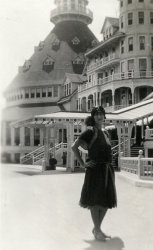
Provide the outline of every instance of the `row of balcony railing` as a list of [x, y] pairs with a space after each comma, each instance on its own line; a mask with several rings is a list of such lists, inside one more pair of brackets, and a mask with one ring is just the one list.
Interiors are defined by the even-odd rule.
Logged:
[[115, 54], [117, 53], [113, 53], [109, 55], [109, 56], [101, 58], [102, 59], [96, 59], [96, 62], [92, 64], [87, 67], [87, 71], [90, 71], [98, 69], [110, 62], [116, 59], [119, 59], [119, 55]]
[[63, 14], [80, 14], [90, 17], [92, 20], [93, 18], [93, 13], [90, 9], [81, 7], [79, 6], [75, 6], [75, 8], [72, 8], [71, 5], [66, 6], [68, 7], [64, 7], [53, 9], [50, 13], [50, 17], [52, 18], [58, 15]]
[[113, 74], [103, 78], [100, 78], [94, 81], [88, 82], [85, 84], [79, 86], [78, 88], [78, 92], [81, 92], [94, 86], [98, 85], [102, 85], [107, 84], [113, 81], [127, 80], [130, 79], [140, 79], [149, 78], [153, 78], [153, 71], [140, 71], [134, 72], [134, 71], [132, 72], [125, 72]]

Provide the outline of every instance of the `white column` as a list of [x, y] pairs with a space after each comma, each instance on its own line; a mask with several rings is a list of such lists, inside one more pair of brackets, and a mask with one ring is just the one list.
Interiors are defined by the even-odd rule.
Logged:
[[74, 171], [74, 153], [73, 153], [71, 148], [72, 144], [74, 141], [74, 125], [72, 121], [70, 121], [67, 125], [67, 171], [69, 170]]
[[79, 111], [82, 111], [81, 106], [81, 100], [83, 99], [79, 98]]
[[44, 146], [45, 150], [44, 148], [44, 153], [45, 167], [48, 166], [49, 166], [49, 127], [45, 127], [44, 130]]

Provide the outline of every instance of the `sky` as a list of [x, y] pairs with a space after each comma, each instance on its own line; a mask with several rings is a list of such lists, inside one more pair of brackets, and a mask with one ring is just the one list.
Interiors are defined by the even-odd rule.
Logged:
[[[50, 11], [56, 7], [53, 0], [0, 0], [0, 106], [3, 107], [5, 106], [3, 95], [4, 90], [11, 82], [18, 72], [18, 67], [24, 64], [25, 60], [29, 59], [34, 52], [34, 47], [38, 45], [40, 40], [42, 42], [53, 28], [54, 26], [50, 21]], [[118, 17], [119, 13], [118, 0], [89, 0], [88, 8], [90, 8], [93, 12], [94, 17], [93, 22], [89, 27], [93, 32], [99, 40], [102, 40], [102, 36], [100, 33], [104, 20], [106, 16]]]

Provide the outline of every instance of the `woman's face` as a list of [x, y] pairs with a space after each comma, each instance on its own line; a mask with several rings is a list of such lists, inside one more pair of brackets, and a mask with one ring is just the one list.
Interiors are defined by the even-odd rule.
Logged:
[[104, 115], [102, 112], [99, 112], [94, 115], [94, 119], [96, 124], [97, 125], [101, 126], [104, 122], [104, 118], [105, 120]]

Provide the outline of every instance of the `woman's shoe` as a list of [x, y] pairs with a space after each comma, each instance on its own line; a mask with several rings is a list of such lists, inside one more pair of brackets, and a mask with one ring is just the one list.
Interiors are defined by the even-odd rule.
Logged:
[[111, 239], [111, 236], [110, 235], [106, 235], [105, 233], [101, 231], [103, 235], [106, 239]]
[[92, 230], [92, 232], [96, 240], [104, 241], [105, 243], [106, 239], [103, 234], [100, 230], [96, 231], [95, 228]]

